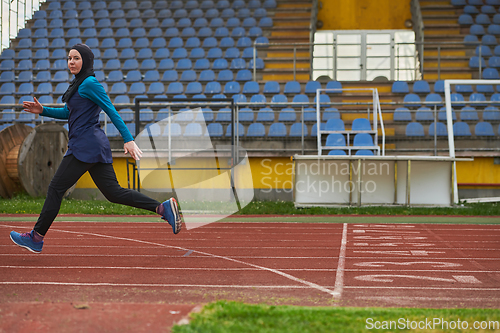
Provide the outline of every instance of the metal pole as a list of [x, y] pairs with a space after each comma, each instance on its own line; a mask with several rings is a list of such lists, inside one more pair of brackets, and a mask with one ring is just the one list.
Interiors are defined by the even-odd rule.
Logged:
[[479, 45], [479, 50], [478, 54], [479, 60], [479, 79], [482, 79], [482, 47], [483, 46]]
[[437, 156], [437, 105], [434, 105], [434, 156]]
[[253, 80], [256, 81], [256, 53], [257, 53], [255, 44], [254, 43], [253, 56]]
[[294, 46], [293, 53], [293, 76], [295, 82], [296, 80], [296, 46]]
[[438, 45], [438, 69], [437, 67], [438, 71], [438, 80], [440, 80], [440, 63], [441, 53], [440, 55], [441, 51], [441, 47], [442, 46]]

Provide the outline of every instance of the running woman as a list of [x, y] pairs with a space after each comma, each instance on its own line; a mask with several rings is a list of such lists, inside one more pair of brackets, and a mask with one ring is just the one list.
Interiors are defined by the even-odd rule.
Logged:
[[172, 226], [175, 235], [181, 230], [181, 219], [176, 200], [173, 198], [161, 203], [139, 192], [121, 187], [118, 183], [112, 163], [112, 156], [109, 141], [100, 126], [99, 115], [102, 109], [107, 114], [120, 133], [124, 141], [124, 151], [137, 161], [141, 158], [142, 152], [135, 142], [130, 132], [114, 107], [102, 86], [95, 77], [93, 68], [94, 54], [86, 44], [76, 44], [70, 50], [68, 56], [68, 65], [70, 72], [75, 76], [61, 100], [66, 104], [61, 108], [43, 107], [35, 97], [33, 102], [23, 102], [24, 111], [58, 119], [68, 119], [69, 129], [68, 149], [49, 186], [43, 208], [33, 230], [26, 233], [11, 232], [10, 237], [14, 243], [33, 252], [38, 253], [42, 251], [44, 237], [58, 214], [63, 196], [68, 189], [75, 184], [82, 175], [88, 171], [97, 187], [109, 201], [156, 212]]

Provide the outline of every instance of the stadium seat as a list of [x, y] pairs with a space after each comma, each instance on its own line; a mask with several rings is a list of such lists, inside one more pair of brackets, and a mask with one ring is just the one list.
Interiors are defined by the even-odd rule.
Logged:
[[416, 110], [415, 120], [418, 122], [434, 121], [434, 115], [430, 108], [428, 107], [421, 107]]
[[422, 137], [426, 134], [424, 134], [424, 130], [423, 125], [417, 122], [411, 122], [407, 124], [405, 132], [405, 135], [409, 137], [417, 136], [418, 137]]
[[420, 103], [421, 101], [419, 96], [413, 93], [412, 93], [405, 95], [404, 99], [405, 107], [420, 107], [421, 105]]
[[346, 145], [346, 143], [344, 135], [339, 133], [332, 133], [327, 136], [325, 146], [324, 148], [331, 147], [345, 147]]
[[476, 136], [495, 136], [492, 125], [488, 122], [478, 122], [475, 126], [475, 132], [474, 132]]
[[343, 150], [337, 149], [333, 149], [335, 150], [330, 150], [328, 153], [328, 155], [333, 156], [345, 156], [346, 154], [347, 153]]
[[316, 90], [322, 88], [321, 85], [321, 83], [317, 81], [308, 81], [306, 84], [304, 92], [307, 94], [316, 94]]
[[281, 122], [295, 122], [297, 118], [295, 110], [292, 108], [284, 108], [279, 112], [278, 117], [278, 121]]
[[373, 156], [374, 154], [372, 150], [363, 149], [359, 149], [361, 150], [356, 151], [355, 155], [362, 156]]
[[178, 82], [171, 82], [168, 86], [166, 93], [169, 94], [173, 95], [182, 94], [184, 91], [184, 87], [182, 83]]
[[485, 68], [483, 71], [482, 75], [483, 79], [500, 79], [500, 77], [497, 69], [495, 68]]
[[287, 81], [284, 88], [284, 94], [300, 94], [301, 90], [301, 87], [299, 82], [295, 81]]
[[443, 123], [439, 122], [435, 123], [434, 122], [430, 124], [429, 129], [429, 136], [433, 137], [435, 133], [435, 129], [437, 126], [436, 135], [439, 136], [446, 136], [448, 135], [446, 125]]
[[254, 120], [254, 114], [251, 108], [240, 108], [238, 112], [238, 120], [241, 122], [253, 122]]
[[212, 82], [208, 82], [205, 86], [205, 90], [204, 93], [207, 94], [217, 94], [221, 93], [221, 86], [219, 82], [215, 81], [210, 81]]
[[461, 109], [460, 116], [461, 121], [479, 121], [478, 113], [474, 107], [464, 107]]
[[500, 121], [500, 111], [495, 107], [488, 107], [484, 109], [483, 114], [483, 120], [486, 121], [492, 121], [496, 122]]
[[395, 81], [392, 86], [392, 90], [391, 88], [392, 93], [402, 93], [407, 94], [409, 93], [409, 89], [408, 84], [406, 81]]
[[221, 124], [219, 123], [211, 123], [207, 125], [207, 130], [205, 134], [205, 136], [218, 137], [222, 137], [223, 135], [223, 128]]
[[226, 83], [224, 89], [224, 94], [236, 94], [240, 93], [240, 85], [238, 82], [234, 81], [230, 81]]
[[[214, 70], [204, 70], [200, 73], [198, 81], [204, 82], [215, 81], [215, 75], [213, 71]], [[230, 80], [225, 80], [228, 81], [232, 81]]]
[[285, 124], [284, 124], [280, 122], [271, 124], [269, 130], [268, 137], [286, 137], [287, 135], [287, 130]]
[[468, 124], [464, 122], [456, 122], [453, 124], [453, 128], [454, 136], [471, 136], [471, 134], [470, 129]]
[[369, 120], [365, 118], [358, 118], [353, 120], [351, 130], [354, 131], [370, 131], [372, 130], [371, 125]]
[[256, 122], [249, 125], [247, 132], [247, 137], [264, 137], [265, 135], [266, 134], [264, 125], [261, 123]]
[[469, 97], [469, 101], [472, 102], [471, 105], [476, 106], [481, 106], [486, 107], [487, 105], [486, 103], [482, 103], [482, 102], [486, 102], [486, 98], [484, 94], [475, 92], [477, 93], [472, 93]]
[[272, 122], [275, 120], [275, 116], [274, 112], [271, 108], [267, 107], [262, 107], [257, 113], [256, 121], [259, 122]]
[[430, 88], [428, 82], [424, 80], [418, 80], [420, 81], [415, 81], [413, 87], [413, 93], [418, 94], [429, 94], [430, 92]]
[[443, 105], [442, 103], [442, 99], [441, 95], [435, 93], [431, 93], [427, 95], [425, 101], [427, 106], [439, 106], [439, 107]]
[[345, 128], [343, 120], [339, 119], [329, 119], [326, 124], [325, 129], [325, 130], [330, 131], [345, 131]]
[[303, 127], [301, 123], [295, 123], [290, 127], [290, 131], [289, 136], [292, 137], [300, 137], [304, 136], [304, 137], [308, 136], [308, 130], [306, 124], [305, 126], [305, 123]]

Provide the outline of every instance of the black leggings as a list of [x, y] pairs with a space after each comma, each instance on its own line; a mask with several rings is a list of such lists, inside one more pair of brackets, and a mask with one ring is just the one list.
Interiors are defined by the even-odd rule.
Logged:
[[79, 161], [72, 154], [64, 157], [55, 174], [49, 186], [46, 199], [40, 215], [34, 229], [38, 233], [43, 236], [48, 230], [59, 212], [63, 196], [68, 189], [75, 184], [84, 173], [88, 171], [97, 187], [109, 201], [155, 212], [159, 202], [141, 193], [134, 190], [123, 188], [118, 183], [112, 164], [102, 163], [87, 163]]

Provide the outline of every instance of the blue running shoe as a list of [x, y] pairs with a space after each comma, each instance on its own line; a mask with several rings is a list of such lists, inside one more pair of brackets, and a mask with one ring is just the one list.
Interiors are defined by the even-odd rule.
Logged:
[[34, 242], [33, 239], [33, 234], [31, 233], [35, 232], [32, 230], [31, 232], [27, 233], [20, 233], [13, 231], [11, 231], [10, 236], [11, 240], [16, 244], [32, 252], [37, 253], [41, 253], [43, 245], [43, 241], [38, 242]]
[[177, 202], [174, 198], [170, 198], [170, 199], [162, 203], [164, 210], [163, 214], [161, 218], [165, 220], [172, 226], [173, 231], [174, 235], [180, 232], [182, 223], [178, 208]]

